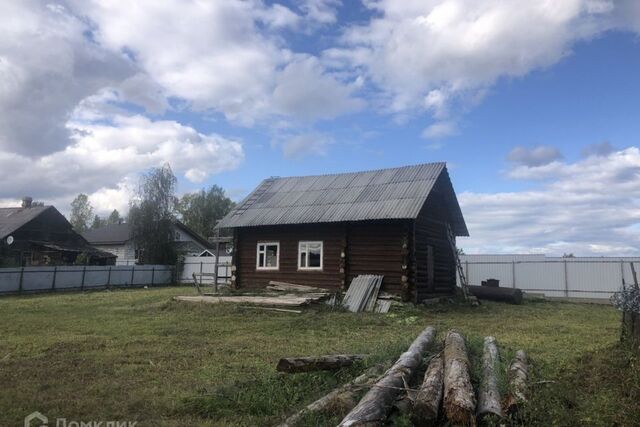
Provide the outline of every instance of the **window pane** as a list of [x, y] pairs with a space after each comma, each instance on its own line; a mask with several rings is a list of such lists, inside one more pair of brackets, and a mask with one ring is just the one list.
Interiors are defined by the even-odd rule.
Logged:
[[263, 267], [264, 267], [264, 253], [260, 253], [259, 256], [259, 261], [258, 266]]
[[321, 265], [321, 252], [319, 247], [316, 249], [309, 249], [308, 255], [309, 257], [309, 263], [308, 267], [320, 267]]
[[277, 267], [277, 246], [275, 245], [267, 245], [266, 248], [266, 267]]
[[300, 255], [300, 267], [304, 268], [307, 266], [306, 263], [306, 252], [301, 252]]

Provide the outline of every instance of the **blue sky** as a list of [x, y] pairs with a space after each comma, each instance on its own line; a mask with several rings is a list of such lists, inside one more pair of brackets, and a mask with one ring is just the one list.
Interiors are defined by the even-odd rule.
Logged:
[[[206, 184], [218, 184], [241, 195], [252, 189], [265, 177], [330, 173], [392, 167], [422, 162], [445, 161], [449, 163], [456, 190], [482, 192], [516, 191], [532, 187], [535, 183], [507, 179], [504, 172], [508, 167], [507, 154], [516, 146], [534, 147], [541, 145], [550, 145], [558, 148], [566, 160], [575, 161], [582, 157], [582, 151], [586, 146], [608, 141], [618, 149], [636, 145], [640, 129], [640, 95], [640, 75], [640, 40], [637, 35], [627, 32], [611, 32], [594, 39], [576, 44], [566, 58], [551, 67], [534, 71], [522, 77], [502, 79], [492, 87], [480, 103], [461, 116], [461, 128], [458, 134], [433, 141], [423, 139], [420, 134], [431, 119], [425, 116], [416, 117], [407, 123], [396, 124], [392, 117], [370, 111], [350, 115], [319, 127], [336, 139], [325, 154], [289, 159], [270, 147], [270, 135], [262, 129], [248, 129], [202, 120], [190, 113], [175, 116], [205, 132], [220, 132], [237, 136], [245, 142], [245, 159], [242, 167], [210, 178]], [[200, 187], [185, 183], [185, 189]]]
[[472, 235], [461, 242], [468, 252], [532, 252], [613, 255], [640, 255], [640, 156], [637, 139], [640, 129], [640, 4], [632, 0], [574, 0], [524, 3], [510, 0], [289, 0], [285, 1], [231, 0], [216, 2], [136, 0], [129, 5], [94, 1], [64, 0], [54, 2], [30, 1], [0, 4], [0, 156], [0, 205], [13, 205], [26, 193], [66, 210], [76, 193], [85, 192], [98, 212], [126, 209], [140, 173], [168, 161], [179, 178], [179, 193], [218, 184], [238, 201], [265, 177], [356, 171], [446, 160]]

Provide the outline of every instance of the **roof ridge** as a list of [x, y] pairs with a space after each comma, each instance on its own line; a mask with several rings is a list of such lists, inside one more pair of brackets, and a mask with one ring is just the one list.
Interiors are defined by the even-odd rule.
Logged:
[[299, 178], [304, 178], [325, 177], [341, 175], [356, 174], [360, 174], [374, 172], [380, 172], [392, 170], [397, 170], [423, 166], [430, 165], [443, 165], [445, 168], [447, 163], [444, 161], [438, 161], [438, 162], [416, 163], [418, 164], [407, 165], [396, 167], [391, 167], [376, 169], [365, 170], [361, 171], [343, 172], [328, 173], [324, 174], [308, 175], [304, 175], [286, 176], [282, 177], [278, 176], [273, 176], [262, 181], [271, 180], [277, 180]]

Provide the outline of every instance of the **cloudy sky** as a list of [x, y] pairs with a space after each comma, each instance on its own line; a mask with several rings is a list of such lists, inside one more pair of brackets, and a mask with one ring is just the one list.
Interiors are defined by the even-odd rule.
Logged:
[[233, 199], [240, 199], [265, 177], [352, 171], [446, 160], [472, 236], [460, 242], [467, 252], [532, 252], [613, 255], [640, 254], [640, 2], [634, 0], [348, 0], [221, 0], [41, 1], [0, 1], [0, 205], [14, 205], [24, 194], [55, 205], [64, 213], [75, 195], [84, 191], [101, 214], [116, 208], [124, 212], [140, 172], [168, 161], [179, 178], [180, 193], [215, 184], [222, 185]]

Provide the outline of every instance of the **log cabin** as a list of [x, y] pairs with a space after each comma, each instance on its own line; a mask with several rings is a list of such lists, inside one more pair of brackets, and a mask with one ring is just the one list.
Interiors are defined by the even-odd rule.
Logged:
[[402, 296], [404, 300], [418, 302], [427, 298], [456, 293], [455, 236], [468, 236], [467, 228], [450, 179], [445, 163], [430, 163], [397, 168], [351, 173], [266, 179], [216, 225], [220, 229], [231, 229], [233, 234], [232, 285], [238, 289], [264, 288], [271, 280], [344, 290], [355, 276], [362, 274], [384, 275], [382, 290]]

